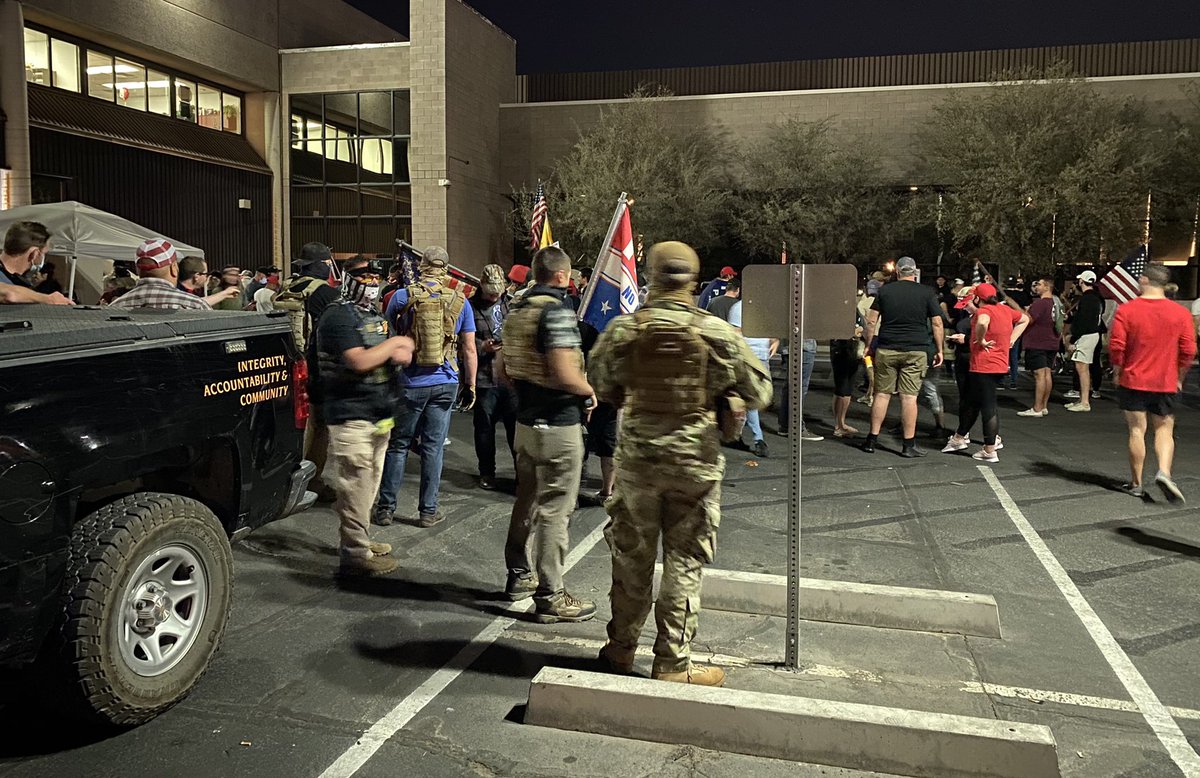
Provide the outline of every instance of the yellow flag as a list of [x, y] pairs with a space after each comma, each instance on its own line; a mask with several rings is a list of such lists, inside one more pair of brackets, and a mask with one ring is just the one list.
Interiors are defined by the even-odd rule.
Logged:
[[539, 245], [539, 249], [553, 245], [554, 243], [548, 214], [544, 219], [542, 229], [540, 241]]

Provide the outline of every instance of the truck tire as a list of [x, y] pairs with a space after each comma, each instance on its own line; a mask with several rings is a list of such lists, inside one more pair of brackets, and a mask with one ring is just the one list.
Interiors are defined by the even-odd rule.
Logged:
[[171, 494], [144, 492], [124, 497], [86, 516], [73, 528], [63, 589], [64, 605], [57, 637], [56, 665], [70, 685], [68, 705], [83, 718], [106, 725], [131, 727], [148, 721], [182, 700], [202, 677], [219, 646], [231, 610], [232, 556], [227, 536], [214, 514], [199, 501]]

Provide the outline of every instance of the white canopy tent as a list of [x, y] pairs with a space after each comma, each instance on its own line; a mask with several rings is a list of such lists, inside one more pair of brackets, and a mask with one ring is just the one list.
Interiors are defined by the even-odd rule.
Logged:
[[11, 224], [21, 221], [35, 221], [44, 224], [51, 232], [51, 255], [66, 257], [70, 265], [69, 298], [74, 295], [78, 259], [135, 261], [137, 247], [146, 239], [163, 236], [172, 243], [180, 256], [205, 257], [202, 249], [180, 242], [118, 216], [75, 201], [68, 201], [19, 207], [0, 211], [0, 233], [6, 231]]

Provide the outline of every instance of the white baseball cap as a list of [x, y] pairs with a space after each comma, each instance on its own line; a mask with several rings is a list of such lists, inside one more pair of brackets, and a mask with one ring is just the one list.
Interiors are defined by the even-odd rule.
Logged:
[[1085, 270], [1076, 276], [1077, 280], [1090, 284], [1094, 284], [1097, 280], [1096, 274], [1090, 270]]

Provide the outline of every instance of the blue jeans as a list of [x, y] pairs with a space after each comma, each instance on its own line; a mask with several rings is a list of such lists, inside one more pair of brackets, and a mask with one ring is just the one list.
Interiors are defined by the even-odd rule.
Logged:
[[405, 387], [402, 391], [394, 428], [391, 433], [386, 453], [382, 480], [375, 508], [376, 512], [392, 514], [395, 510], [398, 492], [402, 484], [409, 449], [415, 435], [420, 429], [421, 439], [419, 450], [421, 458], [420, 494], [418, 508], [420, 514], [435, 514], [438, 506], [438, 493], [443, 467], [443, 450], [450, 423], [452, 408], [457, 396], [458, 384], [441, 384], [428, 387]]
[[[812, 373], [815, 365], [817, 346], [815, 339], [804, 339], [802, 350], [802, 363], [801, 367], [802, 399], [806, 397], [808, 392]], [[778, 413], [780, 430], [782, 432], [789, 430], [789, 402], [790, 398], [788, 380], [788, 369], [787, 356], [784, 356], [784, 368], [785, 378], [780, 392], [779, 409]], [[749, 424], [749, 417], [746, 423]]]
[[[746, 426], [752, 432], [754, 442], [764, 440], [764, 434], [761, 425], [759, 410], [755, 409], [747, 410]], [[768, 375], [770, 374], [769, 360], [759, 359]]]

